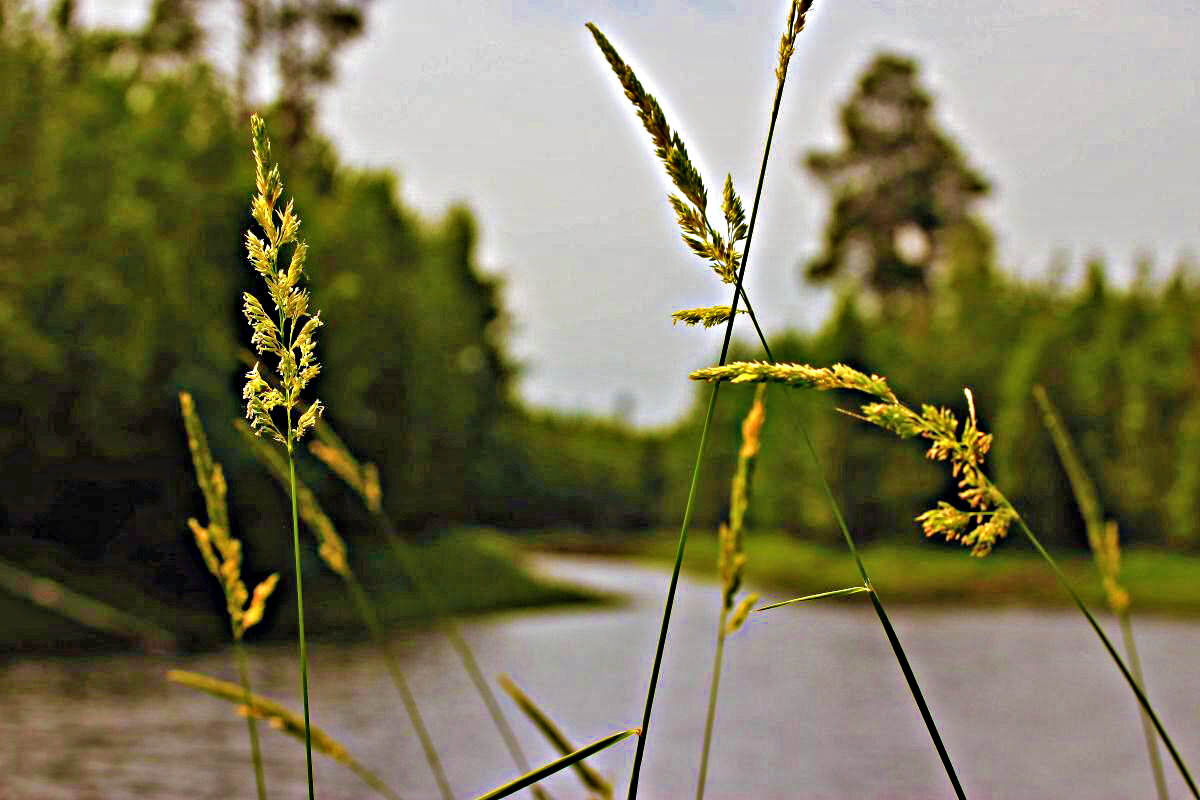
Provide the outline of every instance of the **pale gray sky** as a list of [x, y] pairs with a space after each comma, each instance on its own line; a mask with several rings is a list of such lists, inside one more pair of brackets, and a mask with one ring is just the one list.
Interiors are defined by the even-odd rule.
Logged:
[[[641, 128], [583, 26], [596, 21], [663, 104], [714, 192], [728, 170], [749, 203], [771, 99], [776, 48], [787, 5], [786, 0], [546, 0], [406, 2], [375, 1], [368, 8], [368, 35], [344, 54], [338, 85], [323, 99], [321, 123], [349, 162], [397, 170], [405, 202], [434, 214], [461, 200], [478, 212], [484, 265], [505, 277], [515, 353], [527, 365], [521, 393], [534, 404], [609, 413], [619, 392], [633, 394], [637, 422], [651, 425], [676, 419], [692, 397], [686, 370], [716, 359], [720, 333], [672, 327], [668, 314], [678, 308], [729, 302], [729, 291], [680, 243], [665, 196], [668, 187]], [[1185, 248], [1200, 245], [1200, 17], [1191, 0], [1040, 0], [817, 0], [793, 59], [747, 279], [748, 291], [768, 332], [817, 324], [829, 306], [826, 294], [801, 284], [797, 264], [817, 248], [827, 200], [797, 167], [804, 150], [835, 145], [835, 111], [865, 64], [880, 48], [896, 49], [919, 58], [942, 120], [997, 189], [987, 208], [1005, 263], [1030, 275], [1042, 269], [1056, 248], [1077, 257], [1100, 249], [1122, 270], [1140, 248], [1154, 251], [1164, 269]], [[80, 3], [87, 18], [136, 20], [145, 0]]]

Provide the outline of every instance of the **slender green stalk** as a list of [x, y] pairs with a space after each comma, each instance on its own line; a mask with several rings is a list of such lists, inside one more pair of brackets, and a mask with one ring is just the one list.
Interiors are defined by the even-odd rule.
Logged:
[[821, 484], [848, 548], [852, 555], [865, 585], [869, 590], [872, 605], [883, 628], [929, 734], [958, 799], [965, 800], [965, 794], [908, 659], [862, 560], [843, 516], [821, 467], [819, 458], [805, 427], [800, 423], [800, 429], [807, 448], [816, 465]]
[[[1115, 523], [1108, 523], [1112, 528], [1106, 528], [1103, 512], [1096, 487], [1087, 472], [1066, 428], [1044, 388], [1035, 384], [1032, 393], [1042, 413], [1044, 422], [1070, 481], [1075, 498], [1085, 522], [1088, 541], [1097, 569], [1101, 576], [1110, 608], [1118, 618], [1131, 671], [1139, 686], [1145, 691], [1145, 685], [1133, 635], [1129, 595], [1119, 584], [1119, 543]], [[1143, 709], [1140, 714], [1144, 736], [1158, 799], [1167, 800], [1168, 792], [1153, 725]]]
[[718, 696], [723, 659], [723, 653], [726, 636], [726, 627], [728, 611], [723, 605], [719, 618], [717, 641], [714, 656], [701, 758], [696, 795], [697, 800], [702, 800], [706, 783], [708, 764]]
[[[636, 799], [641, 766], [648, 734], [654, 697], [685, 548], [707, 438], [721, 384], [715, 383], [711, 392], [695, 461], [669, 588], [643, 716], [642, 733], [638, 740], [628, 794], [628, 800]], [[772, 142], [782, 100], [786, 74], [785, 69], [779, 73], [762, 155], [745, 243], [742, 253], [740, 268], [737, 272], [729, 319], [726, 326], [719, 362], [722, 366], [727, 360], [739, 300], [744, 296], [743, 283], [750, 256]]]
[[[805, 426], [799, 421], [798, 426], [807, 449], [813, 461], [825, 495], [866, 588], [870, 594], [873, 607], [888, 639], [903, 674], [956, 795], [959, 800], [965, 800], [965, 794], [950, 758], [907, 657], [858, 551], [839, 506], [825, 477], [822, 464]], [[769, 362], [776, 362], [767, 342], [760, 332], [760, 343]], [[721, 384], [715, 383], [714, 388]]]
[[[676, 554], [664, 609], [663, 616], [644, 709], [642, 732], [637, 744], [628, 796], [629, 800], [636, 798], [638, 781], [655, 693], [665, 647], [669, 624], [688, 535], [703, 456], [720, 386], [719, 382], [713, 385], [702, 429], [677, 546]], [[726, 356], [726, 352], [722, 351], [722, 362]]]
[[481, 796], [476, 800], [496, 800], [513, 794], [522, 789], [548, 777], [624, 740], [629, 737], [641, 734], [640, 729], [634, 728], [611, 734], [568, 755], [551, 762]]
[[[291, 488], [291, 496], [293, 531], [294, 565], [296, 584], [301, 692], [302, 692], [308, 793], [309, 800], [313, 800], [315, 796], [312, 763], [312, 753], [308, 681], [308, 663], [305, 634], [300, 547], [294, 459], [290, 443], [288, 449]], [[291, 431], [290, 408], [288, 418], [288, 434], [290, 442]]]
[[390, 648], [381, 622], [365, 591], [357, 579], [350, 575], [345, 578], [346, 585], [353, 601], [385, 659], [387, 667], [413, 725], [441, 794], [444, 800], [452, 800], [453, 794], [436, 750], [420, 713], [414, 696], [409, 687], [397, 660]]
[[[255, 718], [251, 714], [247, 714], [246, 718], [251, 748], [251, 756], [255, 773], [256, 787], [258, 800], [266, 800], [266, 792], [263, 765]], [[244, 693], [247, 708], [252, 706], [252, 694], [244, 646], [240, 640], [235, 640], [234, 646], [238, 668], [240, 683]]]
[[996, 489], [1003, 505], [1010, 509], [1023, 533], [1051, 568], [1060, 583], [1083, 614], [1123, 676], [1157, 731], [1194, 798], [1200, 799], [1200, 791], [1171, 739], [1142, 689], [1139, 681], [1131, 672], [1094, 616], [1061, 569], [1009, 501]]

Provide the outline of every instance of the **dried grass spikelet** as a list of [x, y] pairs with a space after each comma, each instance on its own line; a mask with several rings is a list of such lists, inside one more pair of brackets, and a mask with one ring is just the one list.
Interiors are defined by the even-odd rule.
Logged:
[[[324, 408], [318, 399], [293, 421], [292, 414], [300, 400], [300, 393], [322, 368], [315, 357], [315, 331], [322, 324], [318, 312], [309, 313], [309, 293], [299, 287], [307, 254], [307, 244], [297, 238], [300, 222], [290, 199], [282, 211], [276, 207], [283, 190], [278, 164], [270, 164], [270, 142], [262, 119], [254, 114], [251, 123], [257, 194], [252, 200], [251, 212], [267, 237], [263, 242], [251, 231], [246, 232], [246, 248], [251, 265], [263, 278], [274, 306], [275, 315], [270, 314], [256, 297], [248, 292], [243, 295], [243, 312], [252, 329], [251, 342], [260, 356], [271, 355], [278, 359], [277, 372], [281, 379], [281, 390], [271, 387], [261, 374], [258, 363], [247, 374], [243, 394], [251, 429], [258, 435], [268, 435], [291, 451], [307, 430], [315, 425]], [[286, 270], [279, 268], [279, 250], [289, 244], [294, 245]], [[281, 431], [271, 414], [276, 408], [282, 408], [287, 416], [286, 433]]]
[[973, 396], [969, 388], [964, 390], [969, 405], [969, 416], [959, 432], [959, 421], [950, 410], [925, 404], [919, 413], [898, 400], [882, 376], [864, 374], [843, 364], [837, 364], [830, 368], [817, 368], [802, 364], [771, 364], [759, 362], [736, 362], [725, 366], [705, 368], [691, 373], [692, 379], [705, 381], [754, 382], [777, 382], [820, 390], [844, 389], [870, 394], [880, 400], [861, 406], [861, 413], [851, 415], [905, 438], [919, 436], [931, 442], [926, 454], [931, 460], [950, 461], [953, 475], [958, 478], [959, 496], [970, 507], [964, 511], [944, 501], [917, 517], [926, 536], [943, 535], [949, 541], [957, 540], [971, 549], [971, 555], [987, 556], [996, 542], [1005, 537], [1010, 526], [1017, 518], [1016, 512], [981, 470], [993, 437], [978, 428]]
[[[299, 515], [317, 539], [319, 555], [329, 568], [343, 578], [351, 579], [353, 575], [347, 560], [347, 548], [331, 520], [324, 512], [312, 490], [297, 478], [296, 483], [296, 501]], [[286, 490], [291, 485], [288, 465], [281, 453], [255, 436], [248, 425], [238, 419], [234, 425], [245, 438], [254, 455]]]
[[[240, 686], [201, 674], [182, 670], [169, 670], [166, 676], [170, 681], [233, 703], [239, 714], [265, 721], [272, 728], [287, 734], [303, 742], [305, 738], [305, 726], [303, 718], [278, 703], [256, 694], [249, 694]], [[352, 757], [346, 747], [320, 728], [311, 725], [309, 732], [313, 748], [353, 771], [370, 786], [385, 797], [398, 798], [383, 781]]]
[[1120, 565], [1120, 549], [1117, 523], [1110, 519], [1106, 523], [1096, 560], [1100, 568], [1103, 587], [1109, 604], [1114, 613], [1121, 614], [1129, 609], [1131, 602], [1129, 592], [1119, 583]]
[[806, 20], [806, 16], [812, 5], [812, 0], [793, 0], [790, 6], [787, 24], [784, 32], [781, 37], [779, 49], [779, 60], [776, 72], [777, 81], [782, 82], [786, 75], [790, 59], [794, 53], [795, 42], [798, 35], [804, 28]]
[[678, 132], [671, 129], [657, 100], [646, 91], [632, 69], [626, 64], [606, 37], [594, 24], [589, 22], [587, 26], [634, 107], [655, 148], [655, 154], [663, 163], [669, 178], [680, 194], [670, 194], [669, 201], [675, 212], [684, 242], [693, 253], [706, 260], [725, 283], [734, 283], [742, 260], [738, 245], [748, 235], [744, 207], [733, 186], [732, 177], [727, 175], [722, 194], [722, 210], [726, 223], [724, 236], [717, 232], [707, 217], [708, 194], [702, 177], [691, 161], [684, 143]]
[[374, 463], [360, 463], [327, 424], [317, 426], [315, 433], [317, 439], [309, 443], [309, 451], [363, 498], [365, 504], [370, 512], [377, 513], [381, 510], [381, 487], [378, 469]]
[[[706, 328], [712, 327], [727, 322], [731, 313], [731, 307], [727, 305], [719, 305], [710, 307], [678, 310], [672, 313], [673, 324], [681, 322], [689, 326], [702, 325]], [[737, 313], [746, 314], [745, 309], [738, 309]]]
[[203, 526], [193, 517], [187, 521], [206, 566], [219, 581], [225, 594], [234, 640], [241, 640], [245, 632], [261, 620], [267, 600], [277, 585], [279, 574], [273, 574], [256, 586], [251, 595], [240, 577], [242, 554], [241, 542], [231, 536], [226, 498], [227, 487], [220, 464], [213, 459], [202, 424], [196, 411], [193, 399], [188, 392], [180, 392], [180, 405], [199, 486], [205, 499], [209, 522], [208, 526]]
[[725, 623], [725, 633], [733, 633], [741, 627], [758, 596], [753, 593], [735, 604], [737, 592], [740, 588], [746, 559], [743, 550], [743, 534], [745, 517], [749, 504], [749, 487], [755, 460], [761, 446], [761, 430], [765, 420], [765, 385], [757, 388], [752, 406], [742, 424], [742, 444], [739, 450], [736, 469], [731, 485], [729, 522], [719, 527], [719, 545], [718, 570], [722, 581], [724, 614], [728, 614]]

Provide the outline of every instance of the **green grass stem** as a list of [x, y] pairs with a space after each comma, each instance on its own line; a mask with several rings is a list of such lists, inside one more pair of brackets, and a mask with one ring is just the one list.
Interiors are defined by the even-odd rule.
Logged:
[[[251, 748], [251, 758], [255, 774], [256, 788], [258, 800], [266, 800], [266, 791], [263, 764], [257, 729], [257, 724], [253, 715], [247, 713], [246, 718]], [[244, 645], [240, 639], [235, 639], [234, 646], [239, 676], [239, 680], [242, 687], [247, 708], [252, 706], [252, 694], [246, 655]]]
[[719, 618], [718, 629], [707, 708], [701, 759], [697, 783], [696, 800], [702, 800], [705, 789], [708, 767], [723, 660], [723, 654], [726, 637], [726, 627], [729, 610], [723, 605]]
[[[290, 474], [293, 533], [294, 567], [296, 583], [301, 694], [303, 699], [303, 713], [308, 792], [309, 800], [314, 800], [315, 794], [312, 763], [312, 749], [310, 727], [310, 714], [308, 684], [308, 663], [305, 634], [301, 560], [300, 553], [298, 513], [294, 457], [289, 444], [288, 453]], [[289, 442], [291, 435], [290, 408], [288, 418]]]
[[611, 734], [578, 750], [534, 770], [504, 785], [479, 796], [476, 800], [497, 800], [511, 795], [522, 789], [548, 777], [624, 740], [629, 737], [641, 734], [641, 729], [634, 728]]
[[[671, 613], [687, 541], [687, 537], [706, 444], [721, 384], [715, 383], [711, 393], [702, 429], [680, 532], [678, 547], [665, 605], [657, 650], [652, 669], [643, 718], [642, 733], [638, 740], [628, 793], [628, 800], [635, 800], [649, 727], [655, 692], [669, 626]], [[772, 142], [781, 104], [786, 76], [786, 72], [778, 77], [766, 138], [763, 149], [740, 268], [737, 274], [729, 318], [726, 325], [719, 362], [722, 366], [727, 360], [739, 300], [744, 296], [743, 283], [750, 256]], [[752, 312], [751, 318], [761, 338], [762, 333]]]
[[396, 658], [390, 647], [382, 624], [374, 607], [360, 582], [352, 575], [344, 578], [347, 589], [384, 659], [390, 675], [413, 725], [428, 763], [444, 800], [453, 800], [453, 794], [439, 757], [421, 715], [415, 699]]
[[866, 569], [843, 516], [822, 469], [819, 457], [805, 427], [801, 423], [799, 427], [808, 450], [816, 465], [821, 484], [845, 541], [854, 559], [869, 595], [874, 609], [899, 665], [958, 800], [965, 800], [966, 796], [906, 654]]

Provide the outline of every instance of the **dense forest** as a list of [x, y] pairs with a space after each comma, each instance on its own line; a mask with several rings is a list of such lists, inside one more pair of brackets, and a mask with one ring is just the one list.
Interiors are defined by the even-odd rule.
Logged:
[[[230, 422], [240, 416], [238, 381], [247, 368], [239, 295], [253, 283], [242, 249], [253, 179], [246, 129], [245, 87], [209, 64], [194, 2], [158, 0], [143, 31], [111, 31], [80, 28], [67, 1], [45, 14], [1, 0], [0, 25], [0, 379], [7, 389], [0, 401], [2, 559], [28, 563], [52, 557], [125, 576], [167, 594], [212, 590], [183, 521], [200, 506], [178, 411], [178, 391], [191, 391], [230, 477], [232, 509], [253, 564], [287, 563], [284, 497], [244, 450]], [[837, 309], [815, 335], [791, 334], [772, 344], [778, 358], [825, 364], [839, 361], [887, 375], [901, 397], [964, 409], [962, 386], [973, 387], [982, 425], [996, 435], [990, 467], [1016, 503], [1057, 546], [1083, 545], [1082, 523], [1030, 396], [1041, 383], [1064, 413], [1108, 509], [1129, 542], [1185, 550], [1200, 545], [1200, 331], [1196, 275], [1187, 261], [1155, 281], [1148, 260], [1129, 285], [1114, 285], [1102, 258], [1087, 262], [1083, 282], [1064, 281], [1069, 263], [1039, 282], [1017, 279], [998, 264], [990, 230], [975, 208], [990, 185], [939, 127], [914, 61], [886, 54], [872, 63], [841, 111], [842, 149], [809, 155], [804, 164], [831, 198], [823, 251], [801, 269], [807, 280], [836, 287]], [[502, 282], [478, 268], [475, 219], [467, 207], [427, 220], [404, 206], [394, 174], [346, 165], [317, 126], [314, 97], [336, 76], [336, 51], [369, 23], [357, 3], [298, 4], [294, 15], [271, 17], [247, 1], [243, 58], [276, 60], [287, 79], [262, 111], [276, 136], [276, 152], [304, 218], [313, 293], [327, 323], [321, 342], [325, 369], [315, 389], [332, 410], [327, 420], [360, 457], [380, 465], [386, 510], [402, 529], [425, 537], [458, 522], [524, 529], [642, 530], [678, 522], [702, 408], [666, 430], [638, 431], [619, 422], [524, 408], [514, 390], [518, 369], [508, 352]], [[918, 444], [901, 443], [831, 410], [853, 399], [819, 397], [772, 389], [751, 524], [820, 540], [835, 534], [793, 423], [805, 418], [835, 489], [865, 537], [919, 538], [913, 515], [955, 492], [945, 472], [924, 461]], [[733, 390], [718, 414], [696, 520], [712, 528], [721, 516], [748, 390]], [[319, 467], [308, 461], [300, 469], [336, 515], [353, 516], [353, 506]], [[746, 338], [738, 357], [762, 357]]]

